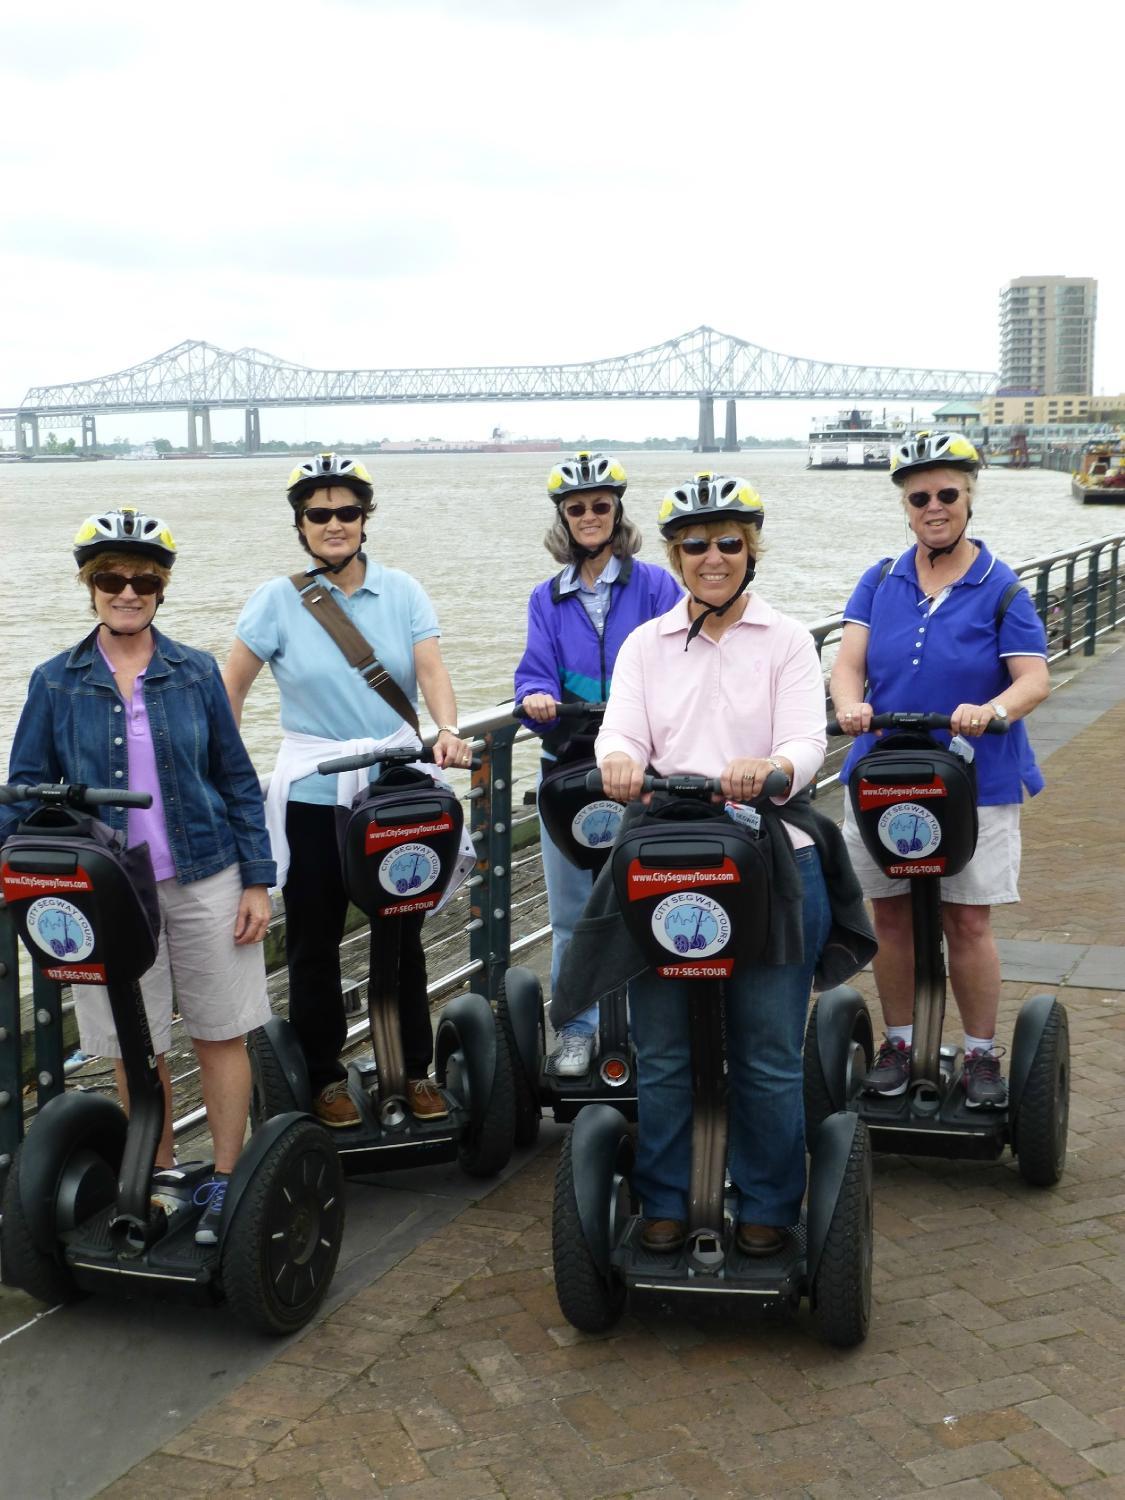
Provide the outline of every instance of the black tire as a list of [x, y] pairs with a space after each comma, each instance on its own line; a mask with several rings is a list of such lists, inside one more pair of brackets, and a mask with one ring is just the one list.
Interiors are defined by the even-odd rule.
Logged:
[[[811, 1154], [817, 1132], [824, 1120], [838, 1111], [824, 1073], [818, 1040], [819, 1006], [819, 999], [814, 1002], [807, 1022], [803, 1048], [803, 1087], [806, 1148]], [[856, 1014], [849, 1045], [849, 1079], [845, 1081], [845, 1096], [850, 1099], [859, 1089], [858, 1078], [872, 1066], [873, 1059], [866, 1044], [870, 1024], [865, 1029], [863, 1016]]]
[[1021, 1096], [1015, 1126], [1013, 1143], [1021, 1176], [1030, 1186], [1051, 1187], [1059, 1181], [1064, 1170], [1067, 1146], [1070, 1078], [1068, 1017], [1064, 1007], [1055, 1001], [1052, 1005]]
[[19, 1288], [44, 1303], [54, 1305], [74, 1300], [79, 1294], [70, 1270], [55, 1256], [44, 1253], [34, 1242], [19, 1191], [20, 1148], [16, 1152], [9, 1171], [3, 1197], [3, 1221], [0, 1227], [0, 1259], [2, 1263], [4, 1284]]
[[250, 1328], [269, 1335], [287, 1335], [308, 1324], [325, 1296], [336, 1266], [344, 1227], [343, 1175], [336, 1152], [324, 1131], [309, 1118], [294, 1121], [265, 1154], [237, 1205], [221, 1246], [221, 1280], [226, 1299], [235, 1315]]
[[515, 1098], [512, 1061], [506, 1032], [495, 1017], [496, 1061], [490, 1098], [478, 1118], [475, 1107], [469, 1124], [458, 1145], [458, 1161], [467, 1175], [477, 1178], [493, 1177], [506, 1166], [512, 1155], [515, 1127]]
[[[542, 1116], [542, 1109], [536, 1085], [528, 1076], [517, 1046], [511, 1020], [505, 986], [502, 981], [495, 1003], [495, 1011], [498, 1023], [507, 1043], [512, 1068], [514, 1111], [514, 1146], [529, 1147], [538, 1140]], [[540, 1006], [539, 1031], [541, 1056], [543, 1049], [543, 1020]]]
[[250, 1109], [251, 1128], [255, 1130], [272, 1118], [289, 1112], [302, 1112], [302, 1107], [296, 1096], [264, 1028], [256, 1028], [249, 1033], [247, 1040], [252, 1082]]
[[556, 1293], [561, 1310], [569, 1323], [583, 1332], [595, 1334], [607, 1331], [619, 1321], [625, 1309], [628, 1288], [612, 1272], [608, 1279], [602, 1275], [588, 1248], [579, 1216], [574, 1181], [572, 1153], [573, 1132], [569, 1132], [565, 1139], [556, 1172], [552, 1227], [552, 1250]]
[[866, 1126], [858, 1121], [838, 1197], [809, 1296], [814, 1324], [822, 1340], [837, 1347], [853, 1347], [866, 1337], [870, 1320], [872, 1285], [873, 1220], [873, 1180], [871, 1146]]

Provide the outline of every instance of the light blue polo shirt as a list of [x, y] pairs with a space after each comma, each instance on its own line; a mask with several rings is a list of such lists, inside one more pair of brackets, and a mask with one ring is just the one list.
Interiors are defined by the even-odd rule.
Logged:
[[[340, 740], [386, 737], [402, 727], [402, 720], [346, 661], [339, 647], [303, 605], [289, 578], [273, 578], [250, 596], [236, 624], [236, 636], [271, 669], [280, 691], [282, 728], [292, 732]], [[436, 613], [423, 587], [406, 572], [368, 560], [364, 583], [349, 597], [325, 573], [319, 579], [372, 646], [380, 661], [416, 707], [418, 696], [413, 647], [421, 640], [441, 636]], [[290, 800], [320, 804], [336, 802], [336, 777], [313, 775], [292, 783]]]

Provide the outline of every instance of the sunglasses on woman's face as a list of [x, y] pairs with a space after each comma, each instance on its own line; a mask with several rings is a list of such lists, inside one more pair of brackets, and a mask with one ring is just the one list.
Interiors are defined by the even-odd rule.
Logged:
[[317, 525], [326, 525], [334, 518], [343, 523], [353, 523], [361, 518], [363, 511], [362, 507], [358, 505], [346, 505], [335, 508], [319, 506], [305, 508], [302, 514], [308, 520]]
[[163, 582], [158, 576], [145, 574], [135, 575], [125, 575], [113, 572], [98, 572], [92, 575], [92, 582], [99, 591], [114, 596], [119, 594], [130, 584], [137, 596], [149, 596], [159, 593], [163, 587]]
[[944, 505], [950, 506], [956, 503], [961, 497], [963, 491], [954, 487], [941, 488], [935, 495], [925, 491], [917, 491], [907, 494], [907, 501], [914, 508], [920, 510], [928, 504], [931, 498], [935, 498]]
[[679, 543], [682, 550], [687, 556], [698, 557], [705, 555], [713, 544], [721, 554], [732, 556], [739, 554], [745, 546], [745, 541], [741, 536], [725, 535], [717, 538], [705, 537], [684, 539]]
[[568, 503], [564, 507], [565, 512], [568, 517], [575, 519], [581, 518], [588, 510], [596, 516], [603, 517], [611, 512], [614, 508], [614, 503], [606, 500], [597, 500], [589, 503], [578, 501]]

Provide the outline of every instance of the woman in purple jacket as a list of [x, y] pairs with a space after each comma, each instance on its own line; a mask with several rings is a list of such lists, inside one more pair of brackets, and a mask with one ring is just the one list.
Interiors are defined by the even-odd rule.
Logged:
[[[522, 700], [527, 718], [542, 735], [544, 762], [554, 762], [559, 744], [584, 727], [569, 720], [565, 730], [555, 716], [558, 702], [603, 702], [608, 698], [613, 668], [622, 643], [635, 627], [670, 610], [683, 591], [665, 569], [635, 560], [643, 539], [637, 526], [625, 517], [622, 499], [628, 480], [620, 462], [597, 453], [579, 452], [574, 459], [553, 467], [548, 478], [548, 494], [555, 506], [555, 518], [544, 539], [547, 550], [564, 569], [534, 589], [529, 600], [527, 646], [515, 674], [515, 697]], [[551, 978], [553, 988], [562, 959], [592, 887], [593, 872], [576, 869], [551, 840], [541, 818], [541, 846], [553, 939]], [[561, 1077], [582, 1076], [590, 1067], [599, 1023], [596, 1004], [566, 1024], [548, 1061], [548, 1070]]]

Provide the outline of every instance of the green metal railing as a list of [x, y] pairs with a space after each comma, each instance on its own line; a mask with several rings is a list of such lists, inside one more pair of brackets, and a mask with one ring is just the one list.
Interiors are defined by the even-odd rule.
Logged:
[[[534, 738], [513, 720], [507, 707], [462, 719], [463, 732], [473, 737], [480, 762], [467, 795], [469, 827], [478, 853], [477, 868], [443, 918], [427, 922], [427, 954], [431, 972], [440, 971], [429, 987], [431, 999], [440, 999], [467, 984], [494, 1000], [513, 956], [527, 951], [549, 936], [537, 849], [523, 835], [533, 835], [534, 812], [512, 798], [516, 785], [533, 782], [532, 755], [522, 773], [514, 771], [515, 748]], [[30, 995], [21, 1001], [17, 935], [11, 915], [0, 900], [0, 1183], [23, 1133], [25, 1118], [65, 1088], [66, 1019], [71, 1008], [59, 985], [34, 977]], [[1125, 535], [1113, 535], [1018, 565], [1016, 572], [1026, 583], [1047, 630], [1050, 663], [1055, 664], [1072, 654], [1093, 655], [1099, 640], [1122, 625], [1123, 603], [1122, 549]], [[838, 614], [810, 627], [827, 671], [840, 638], [842, 622]], [[836, 781], [843, 750], [834, 746], [816, 786], [822, 790]], [[196, 1128], [204, 1116], [201, 1106], [177, 1111], [176, 1134]], [[349, 1039], [355, 1041], [367, 1031], [365, 1017], [349, 1027]], [[196, 1070], [189, 1067], [176, 1082], [186, 1084]], [[351, 987], [357, 1001], [364, 985], [360, 980]], [[344, 940], [362, 944], [362, 934]], [[450, 949], [462, 957], [451, 964]]]

